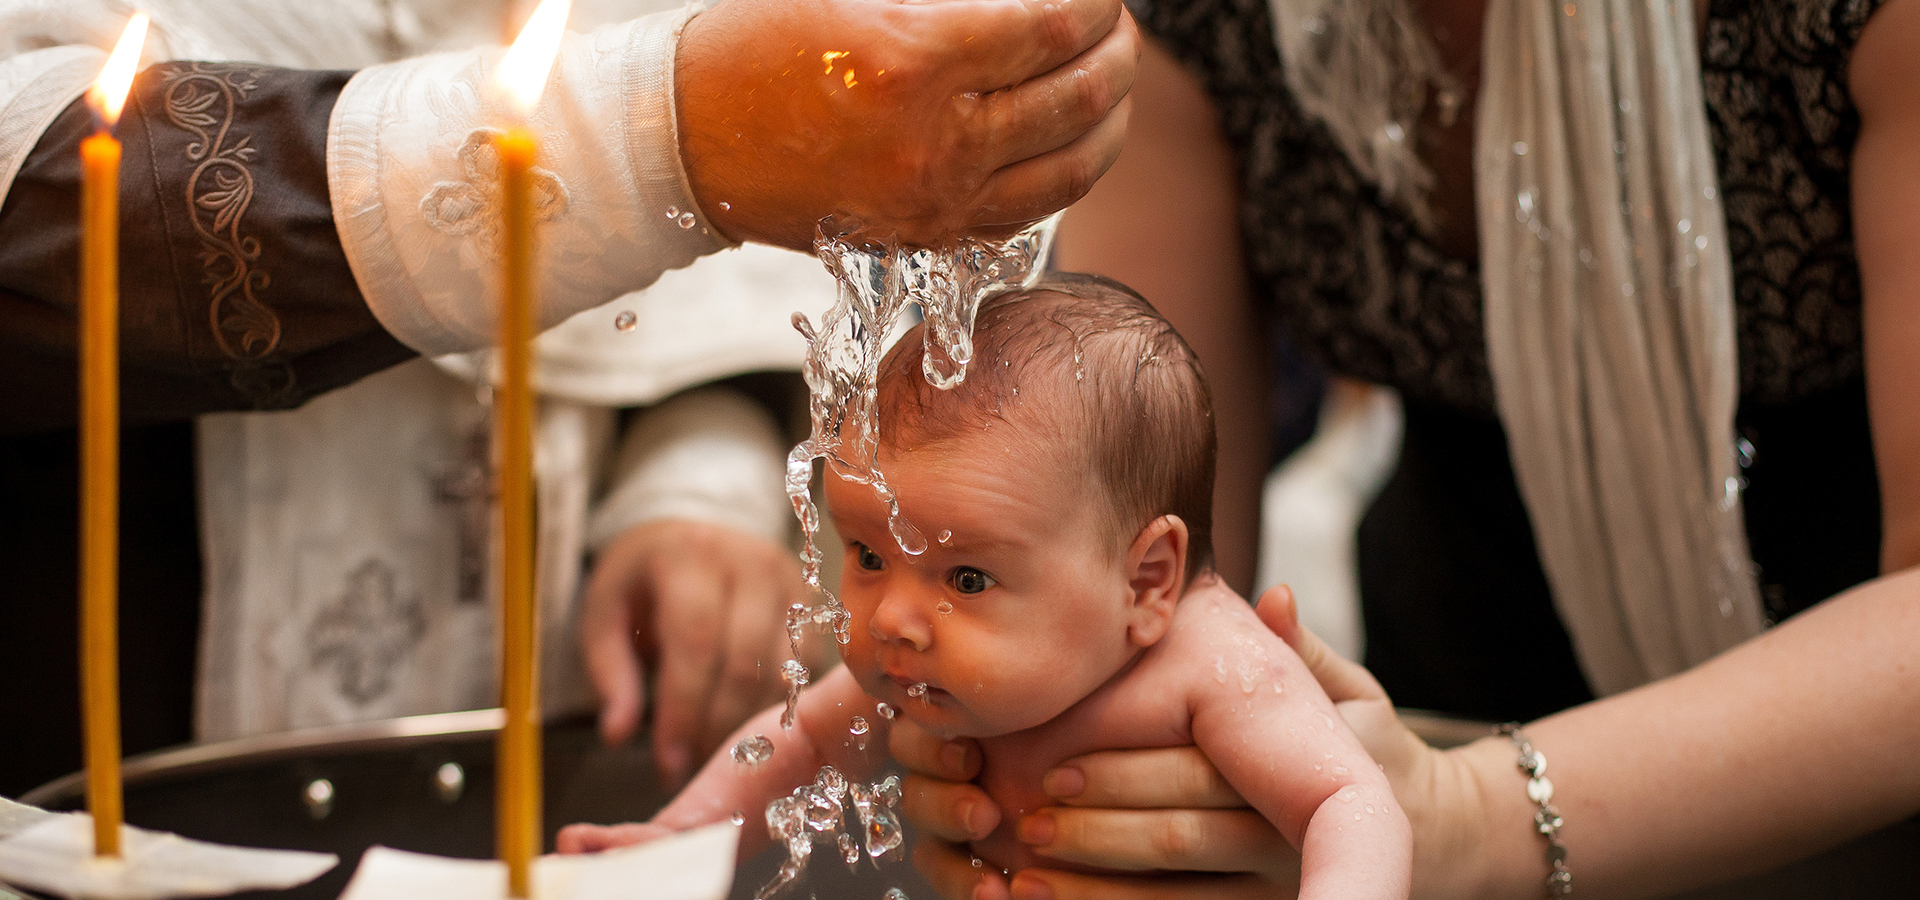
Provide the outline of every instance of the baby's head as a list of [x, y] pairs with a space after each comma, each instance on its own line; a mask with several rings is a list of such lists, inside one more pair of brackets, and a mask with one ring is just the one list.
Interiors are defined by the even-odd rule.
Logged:
[[[1003, 293], [985, 302], [976, 319], [974, 359], [962, 384], [946, 392], [929, 386], [921, 373], [922, 342], [916, 332], [903, 337], [882, 364], [879, 382], [880, 468], [899, 499], [902, 516], [928, 537], [928, 550], [917, 558], [902, 552], [888, 531], [886, 508], [870, 488], [835, 477], [824, 478], [829, 507], [847, 548], [840, 595], [855, 619], [844, 658], [865, 689], [941, 734], [987, 736], [1027, 729], [1053, 718], [1101, 686], [1168, 631], [1175, 604], [1191, 579], [1208, 564], [1215, 440], [1208, 390], [1193, 351], [1148, 303], [1118, 283], [1086, 276], [1052, 276], [1030, 290]], [[924, 698], [908, 695], [915, 684], [926, 684]]]

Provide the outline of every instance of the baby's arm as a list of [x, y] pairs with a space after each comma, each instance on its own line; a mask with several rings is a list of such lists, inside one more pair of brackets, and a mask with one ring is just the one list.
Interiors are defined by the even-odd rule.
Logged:
[[1217, 647], [1233, 647], [1238, 658], [1224, 680], [1201, 674], [1192, 680], [1193, 740], [1229, 782], [1276, 826], [1302, 854], [1300, 900], [1342, 899], [1399, 900], [1410, 893], [1411, 828], [1381, 769], [1364, 750], [1296, 654], [1261, 628], [1256, 641], [1218, 642]]
[[[767, 842], [763, 816], [768, 803], [813, 780], [822, 765], [831, 764], [847, 770], [850, 777], [865, 776], [875, 767], [864, 756], [844, 748], [848, 710], [873, 705], [844, 666], [839, 666], [802, 693], [792, 730], [779, 726], [783, 705], [776, 705], [756, 715], [733, 734], [680, 793], [643, 826], [570, 826], [561, 834], [561, 850], [587, 850], [647, 840], [660, 835], [726, 820], [737, 811], [746, 818], [741, 844], [741, 859], [753, 854]], [[738, 741], [761, 734], [770, 740], [774, 749], [771, 757], [755, 766], [733, 760], [731, 750]], [[876, 721], [870, 743], [882, 754], [887, 741], [883, 721]]]

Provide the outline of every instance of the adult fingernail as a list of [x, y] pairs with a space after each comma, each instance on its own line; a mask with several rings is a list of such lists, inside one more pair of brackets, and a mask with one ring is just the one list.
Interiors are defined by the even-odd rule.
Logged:
[[971, 839], [980, 840], [989, 836], [998, 823], [998, 817], [993, 807], [970, 800], [962, 800], [957, 807], [958, 818]]
[[1043, 789], [1050, 796], [1057, 799], [1070, 799], [1078, 796], [1085, 790], [1085, 777], [1083, 772], [1075, 767], [1061, 767], [1049, 771], [1043, 778]]
[[946, 767], [947, 773], [957, 778], [964, 777], [967, 759], [967, 748], [961, 744], [951, 742], [944, 746], [941, 752], [942, 765]]
[[1018, 838], [1021, 842], [1038, 847], [1050, 845], [1054, 840], [1056, 828], [1052, 815], [1042, 813], [1026, 816], [1020, 822], [1018, 828]]
[[1010, 886], [1010, 894], [1014, 900], [1053, 900], [1053, 893], [1049, 884], [1045, 880], [1022, 873], [1015, 876]]

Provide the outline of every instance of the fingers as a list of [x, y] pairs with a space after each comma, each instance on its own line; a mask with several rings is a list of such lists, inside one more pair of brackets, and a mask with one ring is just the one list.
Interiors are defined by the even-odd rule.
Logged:
[[979, 775], [982, 760], [978, 744], [970, 739], [943, 740], [904, 717], [892, 721], [889, 737], [889, 748], [896, 761], [912, 773], [946, 781], [967, 781]]
[[972, 854], [963, 847], [944, 841], [922, 837], [915, 845], [912, 856], [913, 864], [942, 897], [948, 900], [1007, 900], [1007, 881], [997, 870], [973, 866]]
[[942, 17], [946, 20], [925, 33], [945, 32], [955, 41], [953, 66], [961, 89], [984, 93], [1015, 85], [1068, 63], [1109, 35], [1126, 15], [1119, 0], [949, 0], [909, 7], [918, 12]]
[[987, 145], [997, 150], [1002, 166], [1060, 149], [1105, 120], [1131, 91], [1137, 65], [1140, 45], [1137, 28], [1131, 16], [1126, 14], [1105, 38], [1073, 61], [1034, 79], [979, 97], [978, 115], [985, 120], [985, 129], [997, 137]]
[[610, 745], [622, 743], [631, 738], [639, 723], [643, 676], [634, 646], [634, 629], [626, 596], [626, 570], [631, 564], [614, 556], [615, 548], [611, 547], [596, 566], [589, 580], [580, 628], [584, 661], [592, 684], [601, 702], [599, 725], [602, 740]]
[[1254, 810], [1088, 810], [1059, 807], [1032, 813], [1018, 823], [1017, 836], [1039, 854], [1064, 861], [1126, 871], [1269, 872], [1278, 867], [1297, 873], [1298, 855], [1266, 819]]
[[1084, 196], [1119, 156], [1127, 128], [1131, 100], [1122, 100], [1100, 123], [1061, 148], [1002, 168], [989, 176], [972, 211], [975, 231], [988, 232], [995, 226], [1018, 225], [1034, 221], [1066, 207]]
[[1070, 806], [1118, 808], [1246, 808], [1247, 803], [1196, 747], [1188, 747], [1096, 752], [1068, 760], [1043, 776], [1043, 788], [1054, 798]]
[[984, 791], [972, 783], [940, 781], [909, 773], [902, 783], [901, 813], [908, 821], [927, 832], [949, 841], [981, 840], [991, 834], [1001, 820], [1000, 810]]
[[678, 784], [691, 772], [694, 749], [720, 659], [724, 621], [721, 605], [722, 575], [701, 561], [681, 559], [682, 564], [664, 568], [656, 574], [655, 598], [660, 644], [653, 722], [655, 755], [663, 776], [669, 783]]
[[724, 655], [718, 664], [717, 678], [699, 734], [697, 749], [704, 754], [725, 739], [738, 725], [776, 699], [781, 681], [772, 675], [787, 652], [782, 625], [787, 592], [778, 578], [784, 574], [771, 565], [758, 565], [731, 574], [724, 635]]
[[1011, 900], [1244, 900], [1271, 900], [1294, 897], [1297, 892], [1293, 886], [1274, 884], [1252, 875], [1186, 875], [1143, 878], [1113, 878], [1040, 869], [1028, 869], [1015, 874], [1011, 886]]
[[1255, 612], [1271, 631], [1288, 643], [1305, 663], [1322, 688], [1336, 704], [1357, 700], [1385, 700], [1387, 696], [1384, 690], [1365, 668], [1341, 657], [1319, 638], [1298, 621], [1297, 606], [1290, 588], [1285, 585], [1278, 585], [1262, 594]]
[[591, 853], [619, 847], [645, 843], [672, 834], [672, 829], [647, 823], [626, 823], [608, 826], [581, 823], [566, 826], [556, 835], [556, 851], [563, 854]]

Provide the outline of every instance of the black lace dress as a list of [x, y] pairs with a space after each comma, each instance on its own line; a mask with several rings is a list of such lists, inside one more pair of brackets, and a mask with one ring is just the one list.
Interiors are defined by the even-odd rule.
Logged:
[[[1242, 226], [1258, 296], [1293, 339], [1336, 372], [1394, 386], [1406, 402], [1406, 436], [1398, 468], [1362, 523], [1359, 546], [1368, 664], [1400, 704], [1490, 720], [1530, 719], [1591, 698], [1552, 605], [1494, 409], [1484, 338], [1477, 262], [1450, 257], [1362, 181], [1325, 133], [1291, 102], [1271, 35], [1268, 0], [1142, 0], [1133, 5], [1144, 26], [1201, 76], [1239, 158]], [[1704, 88], [1731, 242], [1740, 340], [1740, 432], [1750, 446], [1745, 514], [1769, 618], [1783, 619], [1878, 573], [1880, 513], [1863, 382], [1860, 279], [1852, 239], [1847, 169], [1859, 122], [1846, 90], [1846, 62], [1877, 0], [1712, 0], [1703, 48]]]

